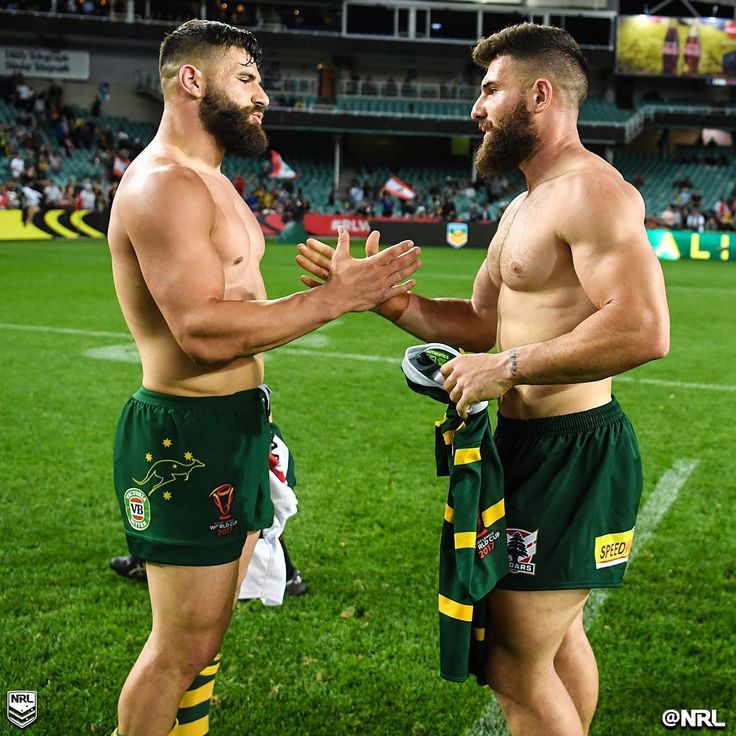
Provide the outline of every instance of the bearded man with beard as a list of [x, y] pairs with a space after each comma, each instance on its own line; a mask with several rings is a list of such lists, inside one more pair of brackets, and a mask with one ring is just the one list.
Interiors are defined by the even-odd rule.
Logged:
[[[472, 57], [484, 72], [480, 94], [471, 111], [484, 136], [476, 160], [480, 175], [520, 168], [528, 188], [507, 207], [474, 283], [471, 299], [431, 299], [408, 292], [387, 301], [374, 310], [408, 332], [429, 342], [441, 342], [477, 352], [456, 357], [441, 368], [446, 388], [462, 416], [473, 402], [498, 398], [499, 414], [495, 438], [503, 469], [510, 571], [488, 595], [485, 635], [485, 678], [496, 694], [513, 736], [582, 736], [587, 733], [598, 701], [598, 675], [595, 659], [583, 627], [583, 609], [591, 588], [620, 586], [631, 546], [642, 484], [641, 463], [634, 431], [611, 393], [612, 376], [666, 355], [669, 347], [669, 318], [662, 272], [645, 233], [643, 198], [613, 167], [583, 147], [577, 134], [577, 117], [588, 87], [586, 62], [577, 43], [561, 29], [523, 23], [480, 40]], [[301, 277], [312, 287], [330, 276], [335, 265], [331, 248], [315, 240], [299, 246], [298, 262], [312, 275]]]
[[[254, 156], [263, 153], [268, 142], [261, 126], [269, 100], [260, 83], [260, 49], [252, 33], [221, 23], [195, 20], [182, 24], [164, 39], [160, 52], [160, 72], [165, 106], [157, 135], [124, 173], [113, 204], [108, 234], [115, 287], [120, 306], [142, 359], [142, 386], [125, 405], [117, 429], [114, 451], [115, 486], [130, 552], [146, 560], [153, 628], [121, 691], [118, 708], [118, 736], [163, 736], [172, 732], [181, 698], [191, 683], [198, 693], [211, 688], [218, 662], [213, 661], [229, 623], [234, 601], [260, 529], [270, 526], [273, 518], [268, 475], [271, 437], [263, 353], [311, 331], [349, 311], [363, 311], [410, 289], [414, 282], [405, 280], [419, 268], [418, 249], [406, 240], [368, 259], [352, 259], [346, 230], [340, 233], [332, 276], [322, 287], [268, 301], [259, 267], [265, 242], [258, 222], [219, 168], [226, 152]], [[184, 698], [182, 709], [198, 701]]]

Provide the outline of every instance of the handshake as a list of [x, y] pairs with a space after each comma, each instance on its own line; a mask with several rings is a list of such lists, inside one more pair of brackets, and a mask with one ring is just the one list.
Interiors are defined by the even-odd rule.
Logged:
[[336, 310], [341, 313], [373, 310], [393, 321], [399, 318], [408, 304], [410, 290], [417, 284], [411, 277], [421, 267], [420, 250], [409, 240], [402, 241], [381, 251], [379, 243], [380, 235], [379, 231], [372, 231], [365, 242], [365, 258], [354, 259], [350, 253], [350, 237], [346, 228], [339, 227], [336, 248], [332, 247], [318, 240], [311, 238], [297, 245], [298, 255], [295, 262], [311, 275], [301, 275], [301, 281], [310, 288], [320, 288], [330, 292]]

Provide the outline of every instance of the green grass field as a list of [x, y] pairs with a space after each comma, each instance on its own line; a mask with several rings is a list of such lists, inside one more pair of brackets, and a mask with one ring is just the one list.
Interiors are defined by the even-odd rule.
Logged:
[[[433, 475], [433, 422], [440, 406], [407, 390], [398, 364], [406, 346], [415, 341], [373, 315], [350, 315], [268, 356], [267, 379], [274, 391], [274, 413], [296, 457], [300, 511], [287, 528], [290, 549], [309, 586], [309, 594], [271, 610], [254, 601], [239, 604], [225, 642], [212, 715], [213, 736], [317, 736], [502, 735], [489, 693], [470, 682], [452, 685], [438, 678], [436, 587], [439, 536], [447, 483]], [[112, 436], [121, 406], [141, 378], [112, 288], [108, 252], [104, 242], [0, 243], [0, 346], [2, 358], [2, 421], [0, 425], [0, 527], [3, 543], [0, 602], [3, 619], [0, 683], [4, 689], [38, 690], [39, 718], [26, 732], [34, 736], [108, 734], [115, 726], [118, 691], [150, 629], [146, 587], [120, 579], [106, 567], [108, 559], [126, 548], [111, 481]], [[736, 733], [736, 480], [733, 415], [736, 397], [736, 268], [730, 263], [664, 263], [673, 322], [671, 355], [615, 381], [616, 394], [637, 428], [645, 467], [645, 508], [625, 586], [596, 602], [589, 630], [601, 671], [601, 704], [591, 732], [597, 736], [645, 736], [668, 733], [659, 720], [665, 709], [716, 709], [727, 733]], [[418, 290], [424, 294], [467, 296], [483, 252], [425, 248]], [[272, 297], [299, 288], [293, 247], [270, 244], [262, 268]], [[0, 717], [0, 735], [19, 731]], [[376, 358], [360, 361], [346, 359], [355, 354]]]

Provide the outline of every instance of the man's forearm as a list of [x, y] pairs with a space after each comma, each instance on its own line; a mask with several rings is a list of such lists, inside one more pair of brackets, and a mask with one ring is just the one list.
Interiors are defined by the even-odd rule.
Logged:
[[430, 298], [411, 293], [406, 295], [406, 302], [383, 305], [376, 310], [379, 314], [409, 333], [427, 342], [440, 342], [474, 352], [487, 352], [495, 342], [495, 325], [483, 320], [474, 309], [470, 300], [451, 298]]
[[637, 320], [632, 320], [630, 316], [622, 314], [618, 308], [609, 305], [596, 312], [581, 323], [571, 332], [549, 340], [512, 348], [506, 351], [508, 373], [514, 384], [529, 385], [580, 383], [600, 380], [626, 371], [650, 361], [664, 357], [669, 349], [669, 322], [660, 320], [655, 313], [640, 315]]
[[236, 301], [214, 301], [196, 314], [185, 320], [175, 336], [183, 350], [196, 362], [204, 364], [223, 362], [258, 354], [287, 343], [316, 329], [344, 313], [347, 309], [333, 301], [324, 287], [307, 292], [300, 292], [277, 300], [244, 302]]

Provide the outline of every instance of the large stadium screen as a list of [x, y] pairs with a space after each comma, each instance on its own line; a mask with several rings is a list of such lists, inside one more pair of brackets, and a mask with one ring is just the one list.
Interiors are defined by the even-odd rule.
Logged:
[[736, 21], [719, 18], [681, 18], [641, 15], [619, 17], [616, 53], [616, 73], [624, 75], [659, 75], [706, 78], [720, 78], [736, 82]]

